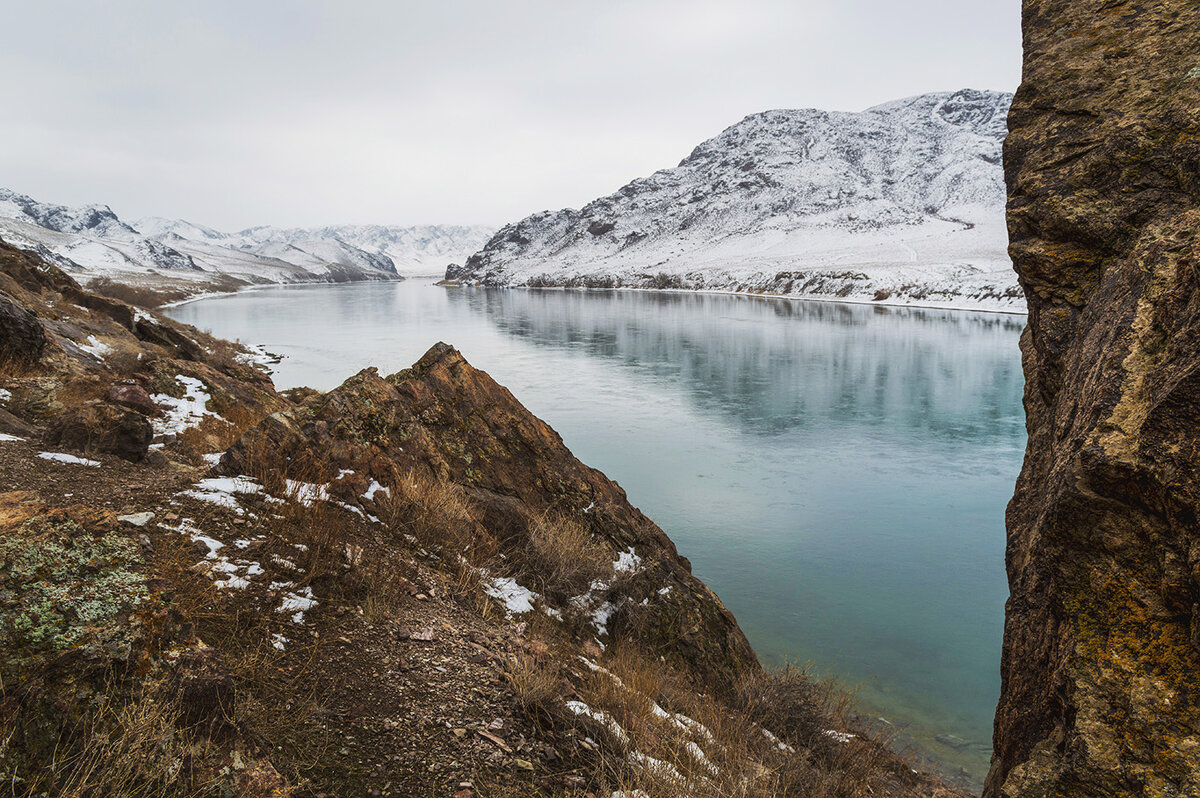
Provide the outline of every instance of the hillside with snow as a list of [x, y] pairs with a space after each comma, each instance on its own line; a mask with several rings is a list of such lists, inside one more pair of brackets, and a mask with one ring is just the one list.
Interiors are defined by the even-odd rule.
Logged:
[[231, 234], [185, 221], [151, 217], [131, 222], [122, 221], [107, 205], [72, 207], [47, 203], [0, 187], [0, 240], [37, 252], [85, 283], [101, 278], [183, 295], [232, 290], [252, 284], [394, 280], [417, 274], [440, 274], [450, 262], [461, 261], [488, 240], [491, 228], [429, 225], [411, 227], [349, 226], [308, 229], [257, 227]]
[[700, 145], [677, 166], [637, 180], [581, 208], [536, 214], [504, 227], [461, 266], [447, 269], [447, 279], [482, 285], [670, 288], [751, 292], [830, 299], [1023, 311], [1025, 302], [1008, 258], [1001, 151], [1011, 93], [965, 90], [903, 99], [856, 113], [780, 109], [752, 115]]

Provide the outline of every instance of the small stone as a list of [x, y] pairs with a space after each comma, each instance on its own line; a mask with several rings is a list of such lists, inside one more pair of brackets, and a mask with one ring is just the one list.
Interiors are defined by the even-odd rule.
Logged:
[[530, 761], [524, 759], [518, 758], [514, 758], [514, 762], [518, 768], [525, 770], [533, 771], [534, 767]]
[[455, 737], [460, 738], [460, 739], [466, 736], [467, 732], [466, 728], [454, 728], [452, 731]]
[[152, 512], [147, 511], [143, 512], [118, 516], [118, 521], [136, 527], [145, 527], [156, 515]]
[[490, 730], [498, 730], [504, 728], [504, 723], [501, 718], [497, 717], [486, 727]]

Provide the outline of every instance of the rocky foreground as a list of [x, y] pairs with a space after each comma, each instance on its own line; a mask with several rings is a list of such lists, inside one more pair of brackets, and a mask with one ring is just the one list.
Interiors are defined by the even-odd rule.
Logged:
[[412, 368], [387, 377], [365, 370], [328, 394], [275, 391], [256, 354], [133, 306], [85, 292], [61, 269], [0, 243], [0, 775], [15, 795], [293, 795], [599, 796], [958, 795], [909, 766], [854, 720], [837, 694], [794, 670], [765, 674], [732, 616], [698, 579], [662, 531], [628, 503], [618, 485], [574, 459], [556, 434], [450, 346], [437, 344]]
[[1012, 594], [1007, 606], [1002, 696], [995, 723], [995, 753], [986, 796], [1179, 796], [1200, 794], [1200, 351], [1200, 64], [1200, 6], [1190, 1], [1025, 0], [1024, 9], [1024, 82], [1014, 100], [1005, 152], [1013, 258], [1029, 302], [1029, 325], [1022, 342], [1029, 437], [1027, 458], [1008, 512], [1007, 564]]

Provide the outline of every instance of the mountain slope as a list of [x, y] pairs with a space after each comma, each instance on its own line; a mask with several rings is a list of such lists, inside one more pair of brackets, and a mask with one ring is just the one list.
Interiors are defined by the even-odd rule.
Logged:
[[106, 206], [94, 205], [77, 208], [47, 203], [0, 187], [0, 238], [36, 253], [85, 282], [105, 277], [120, 283], [167, 292], [172, 297], [231, 290], [254, 283], [335, 282], [402, 279], [405, 274], [440, 274], [450, 262], [459, 261], [486, 242], [492, 230], [481, 227], [425, 225], [412, 227], [350, 226], [298, 229], [258, 227], [231, 234], [186, 221], [149, 217], [128, 224]]
[[855, 299], [1022, 309], [1024, 304], [1007, 256], [1001, 148], [1011, 94], [963, 89], [900, 100], [857, 113], [781, 109], [752, 115], [700, 145], [677, 166], [637, 180], [579, 210], [540, 213], [504, 227], [462, 267], [449, 269], [446, 278], [492, 285], [620, 286], [732, 290]]

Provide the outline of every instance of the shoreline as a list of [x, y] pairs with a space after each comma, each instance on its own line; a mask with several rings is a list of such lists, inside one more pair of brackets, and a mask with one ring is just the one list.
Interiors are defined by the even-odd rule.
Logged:
[[516, 289], [532, 291], [566, 291], [588, 292], [615, 291], [667, 293], [682, 294], [705, 294], [799, 301], [806, 301], [900, 308], [905, 308], [998, 314], [1016, 316], [1028, 316], [1028, 308], [1014, 309], [979, 306], [874, 300], [812, 295], [778, 294], [763, 292], [750, 292], [727, 289], [703, 288], [699, 289], [677, 288], [658, 288], [634, 286], [603, 288], [576, 286], [492, 286], [441, 280], [434, 284], [446, 288], [483, 288]]

